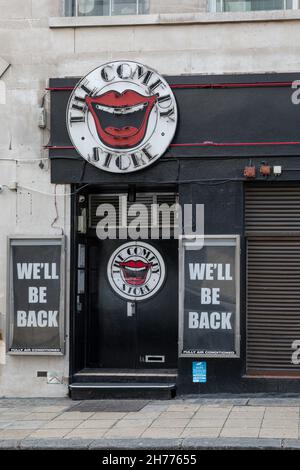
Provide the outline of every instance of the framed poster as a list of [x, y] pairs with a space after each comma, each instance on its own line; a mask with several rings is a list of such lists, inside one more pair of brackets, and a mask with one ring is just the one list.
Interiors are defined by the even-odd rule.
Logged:
[[179, 272], [179, 357], [240, 357], [240, 316], [239, 308], [240, 286], [240, 238], [236, 235], [225, 235], [223, 236], [202, 236], [190, 238], [183, 236], [180, 241]]
[[36, 238], [16, 237], [8, 239], [8, 278], [9, 282], [7, 336], [8, 334], [7, 349], [8, 354], [55, 355], [64, 355], [64, 314], [65, 268], [65, 237], [43, 238]]

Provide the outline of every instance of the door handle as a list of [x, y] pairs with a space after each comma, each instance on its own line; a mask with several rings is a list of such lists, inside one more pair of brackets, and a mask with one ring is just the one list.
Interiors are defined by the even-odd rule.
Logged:
[[127, 302], [127, 317], [133, 317], [135, 315], [136, 311], [136, 303], [134, 302]]

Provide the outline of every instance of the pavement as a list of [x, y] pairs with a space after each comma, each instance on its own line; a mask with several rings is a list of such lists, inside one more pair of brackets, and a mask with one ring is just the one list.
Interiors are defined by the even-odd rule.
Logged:
[[48, 399], [33, 398], [15, 399], [0, 399], [0, 449], [195, 449], [290, 449], [300, 449], [300, 397], [222, 398], [187, 397], [170, 400], [108, 400], [72, 401], [66, 398]]

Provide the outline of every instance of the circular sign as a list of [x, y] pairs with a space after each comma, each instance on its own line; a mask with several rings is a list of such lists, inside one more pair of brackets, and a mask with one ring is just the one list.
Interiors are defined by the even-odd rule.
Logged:
[[166, 275], [165, 264], [161, 255], [154, 247], [146, 243], [140, 242], [129, 242], [117, 248], [110, 257], [107, 268], [108, 281], [115, 292], [125, 299], [134, 301], [139, 300], [144, 300], [149, 298], [156, 294], [163, 284]]
[[177, 124], [177, 108], [175, 99], [172, 91], [165, 79], [152, 69], [136, 62], [128, 61], [117, 61], [104, 64], [91, 72], [79, 82], [71, 94], [67, 108], [67, 126], [70, 138], [74, 146], [83, 158], [100, 169], [115, 173], [127, 173], [144, 169], [153, 163], [166, 151], [174, 136]]

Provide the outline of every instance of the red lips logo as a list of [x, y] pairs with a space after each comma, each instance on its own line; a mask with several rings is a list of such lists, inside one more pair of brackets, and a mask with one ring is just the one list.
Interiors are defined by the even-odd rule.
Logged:
[[141, 260], [131, 260], [127, 262], [120, 262], [119, 265], [122, 271], [125, 280], [129, 285], [139, 286], [144, 284], [146, 280], [148, 272], [152, 266], [152, 263], [146, 263]]
[[131, 90], [127, 90], [122, 93], [115, 91], [109, 91], [97, 97], [86, 97], [87, 106], [93, 117], [99, 137], [106, 146], [113, 148], [133, 148], [140, 144], [144, 138], [146, 133], [150, 114], [157, 99], [157, 95], [149, 96], [145, 96]]

